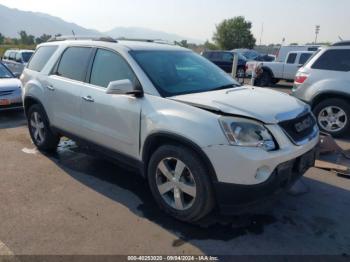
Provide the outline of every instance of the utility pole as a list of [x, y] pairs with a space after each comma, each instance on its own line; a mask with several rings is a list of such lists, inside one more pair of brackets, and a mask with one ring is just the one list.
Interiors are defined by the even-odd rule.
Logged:
[[317, 44], [318, 35], [320, 31], [320, 25], [316, 25], [315, 28], [315, 44]]
[[262, 39], [264, 31], [264, 23], [262, 23], [261, 33], [260, 38], [260, 47], [262, 44]]

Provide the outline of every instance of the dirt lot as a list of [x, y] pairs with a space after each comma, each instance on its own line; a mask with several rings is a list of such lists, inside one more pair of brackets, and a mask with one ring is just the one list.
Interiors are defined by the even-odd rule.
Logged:
[[[48, 156], [36, 151], [29, 138], [22, 112], [0, 112], [0, 254], [168, 254], [251, 254], [350, 254], [350, 180], [316, 168], [311, 169], [297, 186], [296, 191], [281, 198], [274, 208], [266, 213], [247, 217], [227, 217], [216, 215], [211, 218], [206, 226], [192, 226], [175, 221], [159, 211], [152, 199], [146, 184], [139, 175], [100, 158], [87, 155], [68, 142], [62, 142], [57, 154]], [[346, 149], [350, 149], [350, 141], [345, 139], [339, 143]], [[286, 92], [291, 88], [283, 84], [275, 88]]]

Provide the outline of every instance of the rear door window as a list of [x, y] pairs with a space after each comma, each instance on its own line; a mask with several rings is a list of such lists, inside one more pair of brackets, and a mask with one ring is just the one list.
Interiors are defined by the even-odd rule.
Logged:
[[310, 58], [312, 55], [311, 53], [302, 53], [300, 56], [299, 63], [300, 65], [304, 65]]
[[326, 70], [336, 71], [349, 72], [350, 70], [350, 49], [340, 49], [336, 50], [328, 50], [323, 53], [315, 62], [312, 66], [311, 68], [313, 69]]
[[85, 79], [88, 66], [91, 56], [92, 48], [86, 47], [70, 47], [65, 50], [62, 56], [57, 69], [56, 74], [60, 76], [74, 80], [81, 81], [83, 82]]
[[287, 60], [287, 64], [294, 64], [296, 60], [297, 54], [295, 53], [290, 53]]
[[16, 55], [15, 60], [16, 62], [21, 63], [22, 61], [22, 57], [20, 52], [19, 51]]
[[48, 61], [52, 56], [57, 49], [57, 46], [43, 46], [39, 48], [38, 48], [31, 59], [28, 65], [28, 67], [29, 69], [34, 71], [41, 72], [44, 67]]

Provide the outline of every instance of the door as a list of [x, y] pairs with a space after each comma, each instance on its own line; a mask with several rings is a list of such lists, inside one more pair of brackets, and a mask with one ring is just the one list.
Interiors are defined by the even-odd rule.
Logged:
[[284, 68], [283, 79], [290, 80], [294, 80], [296, 73], [298, 70], [299, 69], [297, 61], [299, 60], [298, 55], [297, 53], [289, 53], [287, 57], [286, 62], [284, 65]]
[[64, 52], [57, 66], [48, 78], [47, 90], [49, 103], [49, 117], [52, 125], [65, 131], [75, 135], [79, 135], [80, 129], [80, 113], [81, 91], [85, 84], [86, 75], [88, 66], [89, 65], [92, 53], [92, 48], [86, 47], [69, 47]]
[[137, 86], [139, 82], [127, 62], [116, 52], [103, 49], [97, 49], [90, 73], [89, 80], [90, 84], [86, 86], [82, 89], [81, 109], [81, 136], [99, 145], [120, 153], [136, 157], [139, 152], [139, 135], [140, 127], [141, 99], [133, 96], [123, 95], [116, 95], [106, 94], [106, 88], [111, 81], [129, 79]]

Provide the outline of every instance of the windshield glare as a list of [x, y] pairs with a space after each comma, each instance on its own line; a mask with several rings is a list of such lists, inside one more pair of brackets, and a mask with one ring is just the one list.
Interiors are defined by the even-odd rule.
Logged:
[[211, 62], [201, 56], [189, 51], [148, 51], [130, 51], [131, 54], [136, 61], [148, 76], [155, 86], [160, 94], [164, 97], [176, 96], [177, 95], [211, 91], [224, 88], [228, 88], [240, 85], [234, 79]]
[[9, 70], [2, 64], [0, 62], [0, 78], [13, 78], [13, 76]]

